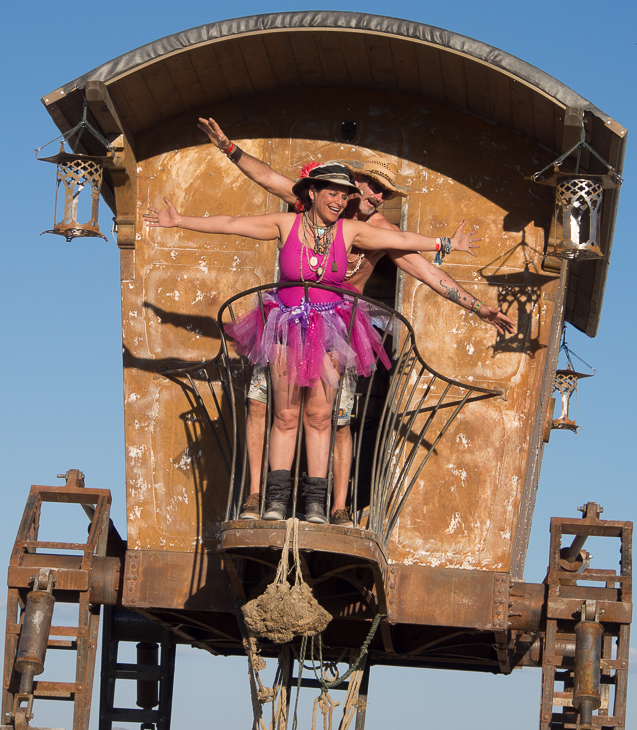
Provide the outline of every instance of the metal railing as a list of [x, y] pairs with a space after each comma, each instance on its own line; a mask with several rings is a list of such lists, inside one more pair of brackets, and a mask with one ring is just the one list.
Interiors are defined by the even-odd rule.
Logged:
[[[204, 363], [168, 369], [164, 374], [180, 384], [201, 421], [212, 432], [218, 453], [218, 462], [227, 474], [229, 486], [225, 520], [238, 519], [249, 488], [249, 470], [246, 439], [246, 424], [248, 417], [248, 393], [252, 368], [247, 358], [234, 354], [231, 340], [225, 333], [225, 325], [236, 320], [236, 311], [249, 301], [256, 303], [265, 322], [263, 292], [290, 287], [303, 287], [306, 299], [311, 288], [337, 293], [348, 299], [352, 308], [348, 336], [349, 345], [356, 309], [370, 306], [385, 313], [383, 325], [375, 324], [386, 351], [391, 344], [394, 357], [380, 408], [374, 393], [384, 367], [376, 356], [376, 370], [359, 385], [352, 422], [353, 452], [348, 491], [348, 500], [354, 526], [373, 531], [386, 547], [408, 499], [430, 457], [460, 411], [467, 403], [500, 395], [500, 391], [452, 380], [436, 372], [425, 363], [416, 346], [414, 331], [406, 318], [388, 306], [352, 291], [305, 282], [287, 282], [283, 284], [266, 284], [240, 293], [224, 302], [217, 313], [222, 345], [216, 357]], [[302, 388], [298, 432], [294, 457], [292, 515], [297, 517], [300, 476], [303, 460], [303, 417], [305, 394]], [[272, 399], [270, 375], [266, 370], [268, 385], [260, 493], [260, 514], [263, 514], [272, 418]], [[326, 507], [329, 514], [333, 483], [334, 447], [344, 379], [341, 375], [333, 411], [328, 470], [328, 499]], [[373, 447], [371, 460], [366, 456]]]

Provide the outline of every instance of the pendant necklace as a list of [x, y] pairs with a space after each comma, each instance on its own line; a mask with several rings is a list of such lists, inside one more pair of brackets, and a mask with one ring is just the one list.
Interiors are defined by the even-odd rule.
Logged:
[[[303, 270], [303, 256], [304, 252], [310, 270], [317, 276], [316, 281], [320, 284], [325, 273], [325, 266], [326, 260], [329, 256], [332, 244], [332, 233], [335, 223], [327, 227], [318, 226], [311, 221], [307, 212], [303, 215], [303, 237], [300, 261], [300, 266], [301, 280], [304, 281]], [[307, 244], [308, 239], [314, 239], [314, 249], [312, 250]], [[332, 269], [336, 270], [333, 264]]]
[[311, 230], [315, 245], [314, 246], [314, 252], [318, 255], [324, 255], [329, 249], [331, 245], [331, 234], [335, 224], [335, 222], [328, 226], [321, 226], [315, 223], [311, 220], [308, 211], [304, 215], [304, 221]]

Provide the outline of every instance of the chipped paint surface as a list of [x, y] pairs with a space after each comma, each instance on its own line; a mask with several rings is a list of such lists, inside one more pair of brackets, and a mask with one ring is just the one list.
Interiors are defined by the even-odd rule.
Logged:
[[[413, 323], [420, 352], [431, 367], [448, 377], [506, 390], [506, 399], [468, 403], [437, 447], [414, 487], [388, 550], [391, 562], [482, 570], [508, 570], [518, 528], [536, 409], [554, 304], [556, 279], [541, 271], [541, 258], [551, 214], [545, 193], [532, 189], [527, 177], [546, 153], [524, 138], [437, 104], [408, 101], [397, 109], [392, 96], [379, 94], [370, 113], [367, 93], [347, 100], [352, 113], [383, 120], [383, 126], [368, 125], [364, 131], [368, 154], [393, 157], [398, 163], [402, 183], [412, 188], [407, 204], [407, 228], [435, 235], [450, 235], [463, 217], [483, 236], [477, 259], [452, 252], [443, 268], [477, 298], [500, 307], [519, 324], [515, 334], [505, 339], [474, 315], [443, 300], [424, 285], [406, 276], [403, 285], [403, 312]], [[142, 140], [145, 153], [138, 170], [136, 242], [133, 276], [122, 283], [129, 539], [134, 548], [193, 551], [217, 545], [227, 486], [214, 435], [204, 428], [182, 388], [161, 374], [169, 362], [197, 363], [216, 356], [220, 344], [215, 317], [221, 303], [237, 292], [273, 280], [275, 243], [206, 235], [180, 229], [143, 229], [140, 218], [148, 206], [159, 207], [166, 195], [180, 211], [196, 215], [235, 214], [245, 215], [279, 211], [279, 201], [245, 180], [232, 162], [201, 145], [195, 127], [189, 132], [171, 122]], [[298, 114], [299, 100], [290, 100], [290, 108], [265, 104], [250, 123], [242, 120], [240, 105], [219, 110], [253, 128], [237, 140], [242, 148], [293, 178], [306, 161], [341, 158], [361, 151], [349, 145], [333, 143], [334, 116], [308, 93]], [[419, 429], [427, 415], [420, 414], [413, 429]], [[265, 128], [272, 139], [259, 138]]]

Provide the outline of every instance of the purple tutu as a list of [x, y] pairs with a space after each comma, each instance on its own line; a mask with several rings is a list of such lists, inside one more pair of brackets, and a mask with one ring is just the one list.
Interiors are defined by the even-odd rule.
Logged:
[[359, 302], [355, 315], [349, 344], [348, 337], [353, 308], [353, 300], [349, 298], [317, 303], [304, 300], [296, 306], [284, 306], [275, 290], [263, 295], [265, 322], [258, 305], [236, 322], [225, 325], [225, 332], [235, 340], [235, 350], [250, 359], [251, 363], [266, 366], [284, 359], [288, 382], [303, 387], [315, 387], [321, 380], [334, 388], [338, 387], [338, 378], [345, 369], [353, 369], [358, 376], [368, 376], [375, 370], [377, 356], [388, 369], [391, 365], [378, 333], [373, 326], [366, 302]]

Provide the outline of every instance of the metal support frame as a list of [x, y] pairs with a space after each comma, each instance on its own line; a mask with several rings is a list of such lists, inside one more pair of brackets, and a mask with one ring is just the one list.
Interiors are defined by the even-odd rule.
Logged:
[[[600, 519], [601, 508], [595, 503], [590, 502], [580, 509], [583, 513], [582, 519], [552, 518], [549, 571], [546, 580], [548, 587], [546, 628], [543, 645], [542, 666], [543, 672], [539, 730], [591, 730], [595, 728], [625, 728], [630, 623], [632, 614], [632, 523]], [[620, 572], [590, 568], [590, 555], [581, 549], [585, 540], [590, 536], [618, 538], [620, 542]], [[562, 536], [575, 536], [570, 546], [562, 546]]]
[[[129, 637], [123, 639], [114, 631], [113, 608], [105, 606], [102, 637], [101, 682], [99, 724], [99, 730], [111, 730], [115, 722], [140, 723], [142, 730], [170, 730], [176, 651], [175, 637], [169, 629], [156, 626], [157, 641], [137, 641]], [[137, 708], [115, 707], [115, 688], [117, 680], [137, 681]], [[137, 643], [137, 663], [122, 663], [118, 661], [118, 652], [120, 643], [125, 640]], [[153, 660], [152, 654], [157, 654], [158, 649], [158, 661]]]
[[[111, 499], [109, 490], [84, 488], [84, 475], [77, 469], [66, 473], [66, 485], [62, 487], [32, 486], [11, 556], [9, 569], [4, 673], [3, 720], [9, 727], [29, 728], [34, 700], [63, 700], [73, 702], [73, 730], [88, 730], [99, 620], [99, 605], [92, 604], [91, 573], [95, 558], [105, 557]], [[20, 637], [23, 632], [28, 588], [44, 572], [50, 576], [55, 603], [78, 603], [78, 626], [52, 626], [43, 639], [42, 654], [49, 650], [76, 651], [76, 669], [74, 682], [32, 681], [26, 693], [21, 685], [20, 664], [16, 666]], [[42, 504], [47, 502], [68, 503], [94, 507], [86, 543], [47, 542], [38, 540]], [[68, 552], [82, 555], [69, 557]]]

